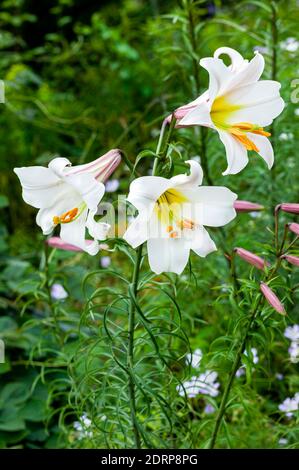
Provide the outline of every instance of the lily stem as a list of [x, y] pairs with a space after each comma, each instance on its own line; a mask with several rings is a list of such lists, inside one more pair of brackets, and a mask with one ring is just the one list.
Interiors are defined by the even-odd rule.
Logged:
[[138, 284], [141, 260], [142, 258], [142, 245], [136, 250], [136, 258], [133, 271], [131, 288], [132, 286], [132, 292], [134, 296], [134, 299], [130, 298], [130, 303], [128, 321], [128, 338], [127, 361], [127, 367], [129, 371], [129, 399], [132, 423], [135, 443], [136, 448], [141, 448], [141, 441], [137, 418], [136, 415], [136, 404], [135, 383], [133, 378], [134, 360], [134, 341], [135, 319], [135, 300], [138, 290]]

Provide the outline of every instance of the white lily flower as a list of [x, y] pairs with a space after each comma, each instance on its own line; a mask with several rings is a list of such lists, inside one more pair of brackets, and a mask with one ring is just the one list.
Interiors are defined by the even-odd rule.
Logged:
[[[203, 58], [199, 64], [209, 72], [209, 89], [194, 101], [180, 108], [175, 112], [175, 116], [178, 120], [178, 126], [190, 126], [197, 125], [206, 126], [216, 130], [225, 147], [228, 166], [223, 175], [238, 173], [248, 164], [248, 151], [252, 150], [260, 154], [270, 170], [274, 162], [273, 150], [271, 144], [267, 138], [271, 134], [262, 128], [271, 124], [273, 120], [281, 113], [284, 107], [284, 102], [279, 93], [280, 83], [272, 80], [259, 80], [264, 69], [264, 58], [258, 51], [249, 63], [236, 51], [227, 47], [223, 47], [216, 50], [213, 57]], [[228, 55], [232, 61], [228, 67], [219, 57], [224, 54]]]
[[179, 274], [183, 271], [188, 261], [190, 250], [203, 257], [217, 249], [204, 226], [218, 227], [229, 223], [236, 215], [233, 205], [238, 196], [225, 187], [198, 187], [202, 182], [203, 174], [200, 164], [195, 161], [188, 160], [191, 170], [190, 175], [178, 175], [169, 179], [158, 176], [146, 176], [135, 179], [130, 186], [130, 191], [127, 200], [138, 210], [139, 214], [129, 226], [123, 237], [134, 249], [146, 241], [150, 266], [153, 272], [159, 274], [163, 272], [173, 272]]
[[[54, 159], [49, 163], [48, 168], [38, 166], [15, 168], [14, 171], [19, 178], [22, 186], [22, 193], [24, 201], [34, 207], [39, 209], [36, 219], [37, 224], [41, 227], [44, 235], [49, 235], [59, 224], [61, 241], [79, 248], [94, 256], [99, 250], [99, 244], [97, 240], [105, 239], [110, 226], [105, 223], [97, 223], [94, 219], [99, 204], [105, 192], [105, 187], [103, 183], [121, 162], [121, 155], [119, 150], [111, 150], [107, 154], [88, 164], [71, 167], [71, 163], [68, 159], [59, 157]], [[94, 241], [85, 240], [86, 228]]]

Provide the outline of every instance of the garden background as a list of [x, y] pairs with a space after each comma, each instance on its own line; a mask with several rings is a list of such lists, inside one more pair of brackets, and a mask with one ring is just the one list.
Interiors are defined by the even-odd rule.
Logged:
[[[265, 211], [241, 214], [222, 231], [210, 230], [219, 250], [204, 259], [193, 256], [183, 275], [151, 276], [151, 290], [146, 283], [147, 260], [143, 264], [144, 274], [140, 303], [150, 322], [140, 320], [136, 327], [135, 368], [137, 415], [144, 447], [205, 448], [211, 435], [220, 396], [202, 393], [190, 398], [178, 392], [181, 383], [207, 370], [217, 372], [219, 388], [222, 392], [232, 361], [238, 326], [250, 301], [250, 293], [259, 283], [259, 273], [239, 258], [233, 273], [227, 256], [237, 245], [270, 259], [273, 254], [273, 209], [280, 202], [299, 202], [299, 161], [297, 157], [298, 119], [299, 111], [296, 93], [298, 73], [298, 1], [223, 1], [129, 0], [109, 1], [83, 0], [2, 0], [0, 13], [0, 77], [5, 83], [5, 103], [0, 105], [0, 334], [5, 346], [5, 362], [0, 365], [0, 447], [34, 448], [73, 447], [103, 448], [134, 447], [134, 441], [128, 404], [127, 375], [122, 366], [126, 345], [126, 280], [131, 278], [131, 265], [126, 245], [113, 240], [98, 256], [49, 249], [35, 221], [36, 210], [23, 202], [19, 182], [12, 170], [15, 166], [46, 165], [56, 154], [71, 159], [74, 165], [90, 161], [112, 148], [121, 148], [133, 165], [140, 151], [148, 149], [154, 152], [163, 119], [176, 108], [194, 99], [208, 86], [208, 75], [198, 64], [200, 58], [210, 56], [220, 46], [236, 48], [248, 60], [257, 49], [265, 56], [266, 65], [263, 77], [281, 81], [286, 108], [271, 128], [276, 163], [271, 172], [256, 154], [250, 156], [250, 163], [240, 175], [220, 176], [226, 167], [224, 148], [215, 134], [195, 129], [185, 129], [175, 133], [173, 150], [176, 173], [184, 171], [183, 160], [198, 159], [205, 153], [205, 184], [225, 185], [238, 194], [239, 198], [263, 204]], [[299, 447], [299, 429], [295, 416], [289, 418], [279, 411], [279, 404], [299, 391], [298, 364], [289, 358], [289, 340], [283, 336], [286, 326], [299, 323], [298, 298], [298, 270], [289, 266], [284, 277], [278, 277], [274, 285], [287, 310], [285, 318], [269, 308], [257, 323], [258, 327], [251, 333], [243, 374], [236, 378], [217, 445], [226, 448]], [[115, 203], [119, 194], [127, 194], [132, 173], [124, 161], [113, 175], [107, 199]], [[199, 349], [204, 353], [200, 365], [186, 361], [186, 354]], [[144, 157], [137, 166], [140, 174], [148, 174], [153, 160]], [[238, 299], [232, 286], [235, 277], [247, 300]], [[296, 221], [296, 217], [285, 213], [280, 216], [282, 231], [284, 223]], [[258, 362], [253, 358], [252, 347], [257, 351]], [[114, 304], [116, 293], [121, 301]]]

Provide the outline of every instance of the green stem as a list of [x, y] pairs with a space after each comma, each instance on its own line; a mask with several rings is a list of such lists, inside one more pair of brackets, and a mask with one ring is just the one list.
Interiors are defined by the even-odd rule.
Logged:
[[168, 149], [168, 145], [173, 133], [175, 126], [176, 120], [174, 116], [173, 115], [169, 126], [169, 128], [168, 133], [163, 146], [162, 146], [165, 131], [166, 125], [163, 123], [157, 147], [156, 152], [157, 157], [155, 158], [152, 173], [153, 177], [160, 173], [159, 172], [159, 166], [164, 163], [166, 158]]
[[[136, 404], [135, 385], [133, 377], [134, 361], [134, 341], [135, 319], [135, 299], [131, 299], [130, 304], [128, 320], [128, 338], [127, 361], [127, 367], [129, 371], [129, 399], [131, 414], [132, 423], [135, 442], [135, 447], [139, 449], [141, 446], [141, 441], [136, 414]], [[132, 284], [131, 284], [134, 297], [136, 297], [138, 290], [138, 284], [141, 260], [142, 256], [142, 244], [137, 250], [136, 254], [136, 258], [132, 278]]]
[[[277, 6], [273, 0], [270, 5], [272, 14], [271, 15], [271, 43], [272, 47], [271, 52], [271, 79], [275, 81], [277, 80], [277, 62], [278, 40]], [[271, 198], [271, 205], [274, 206], [275, 183], [276, 175], [276, 164], [274, 164], [272, 169], [270, 173], [271, 177], [271, 192], [270, 190]], [[271, 137], [273, 149], [275, 154], [276, 141], [275, 136], [275, 125], [273, 121], [270, 128]]]

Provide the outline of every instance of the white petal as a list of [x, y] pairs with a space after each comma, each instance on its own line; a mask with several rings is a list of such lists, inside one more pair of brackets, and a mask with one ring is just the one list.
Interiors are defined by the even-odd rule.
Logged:
[[62, 179], [64, 175], [64, 171], [66, 167], [70, 167], [71, 166], [71, 162], [68, 159], [60, 157], [58, 157], [54, 159], [48, 164], [48, 168], [58, 177]]
[[210, 253], [218, 250], [213, 240], [211, 239], [209, 234], [206, 229], [202, 226], [200, 226], [196, 231], [195, 235], [194, 240], [191, 245], [191, 249], [199, 256], [201, 257], [205, 257]]
[[192, 203], [190, 205], [192, 209], [193, 220], [200, 225], [205, 225], [215, 227], [223, 226], [230, 222], [236, 216], [236, 212], [233, 206], [234, 202], [237, 198], [237, 195], [227, 188], [218, 186], [203, 186], [192, 190], [184, 191], [184, 193]]
[[89, 211], [86, 223], [86, 228], [87, 228], [90, 235], [90, 236], [96, 240], [105, 240], [110, 229], [110, 225], [106, 223], [102, 222], [96, 222], [94, 218], [95, 214], [95, 212], [91, 211]]
[[194, 108], [187, 112], [185, 116], [181, 119], [179, 121], [179, 126], [189, 126], [198, 125], [215, 128], [214, 127], [214, 125], [211, 119], [210, 114], [210, 105], [206, 102], [201, 103], [203, 104], [198, 105]]
[[255, 57], [249, 62], [249, 64], [231, 78], [225, 89], [225, 93], [238, 87], [247, 85], [258, 81], [262, 74], [264, 69], [265, 64], [263, 56], [256, 51]]
[[65, 242], [69, 243], [82, 249], [91, 255], [95, 255], [99, 250], [99, 245], [97, 241], [91, 244], [88, 244], [85, 239], [86, 226], [87, 208], [79, 217], [70, 223], [65, 224], [61, 224], [60, 238]]
[[36, 208], [48, 207], [53, 203], [53, 199], [56, 198], [58, 193], [65, 190], [65, 185], [50, 169], [38, 166], [33, 167], [29, 167], [15, 168], [14, 171], [17, 175], [22, 186], [22, 195], [25, 202]]
[[150, 267], [152, 271], [158, 274], [165, 272], [171, 272], [179, 274], [183, 271], [188, 261], [189, 255], [189, 244], [185, 242], [185, 240], [181, 238], [173, 239], [175, 238], [150, 238], [147, 243], [148, 255]]
[[248, 133], [248, 136], [254, 143], [259, 150], [259, 154], [263, 159], [266, 163], [268, 167], [268, 169], [271, 169], [273, 165], [274, 161], [274, 154], [272, 146], [268, 138], [264, 136], [256, 134], [250, 133]]
[[284, 103], [279, 93], [280, 85], [277, 81], [266, 80], [237, 88], [226, 95], [226, 100], [231, 104], [241, 106], [241, 109], [234, 112], [228, 117], [227, 122], [228, 123], [232, 124], [240, 122], [248, 122], [262, 126], [266, 126], [272, 123], [273, 119], [281, 113], [284, 107]]
[[220, 56], [224, 54], [229, 56], [231, 61], [230, 68], [235, 74], [238, 71], [242, 70], [243, 67], [247, 66], [249, 60], [245, 60], [241, 54], [237, 51], [229, 47], [222, 47], [217, 49], [214, 53], [214, 57], [218, 59]]
[[89, 163], [72, 167], [67, 169], [65, 174], [69, 175], [72, 174], [72, 175], [80, 173], [89, 173], [93, 175], [98, 181], [104, 182], [113, 172], [117, 167], [121, 161], [121, 151], [118, 149], [113, 149], [108, 152], [102, 156], [95, 160]]
[[188, 163], [190, 167], [190, 175], [182, 174], [172, 177], [170, 181], [171, 181], [171, 187], [178, 187], [182, 189], [201, 185], [203, 177], [203, 173], [201, 165], [197, 162], [193, 160], [189, 160], [185, 162]]
[[200, 60], [200, 65], [208, 71], [209, 75], [209, 97], [211, 102], [213, 102], [215, 98], [223, 93], [231, 79], [233, 74], [231, 70], [227, 67], [221, 59], [209, 57], [210, 58], [205, 58]]
[[127, 200], [137, 208], [139, 212], [149, 213], [147, 214], [150, 216], [156, 201], [170, 186], [170, 180], [162, 177], [154, 176], [145, 176], [136, 179], [131, 183], [130, 188], [129, 194]]
[[69, 185], [73, 187], [81, 196], [83, 200], [91, 211], [96, 211], [97, 208], [105, 192], [105, 185], [102, 183], [96, 180], [92, 174], [84, 173], [80, 173], [78, 174], [72, 174], [64, 177], [64, 181]]
[[138, 247], [148, 239], [148, 220], [144, 218], [142, 213], [136, 217], [130, 224], [123, 236], [124, 240], [128, 243], [134, 248]]
[[66, 212], [77, 207], [78, 209], [82, 203], [81, 197], [71, 188], [66, 185], [63, 185], [64, 191], [60, 191], [59, 193], [55, 193], [55, 197], [50, 200], [51, 205], [47, 207], [42, 207], [38, 212], [36, 219], [37, 224], [42, 228], [44, 235], [48, 235], [52, 231], [55, 226], [53, 222], [53, 216], [60, 216]]
[[226, 157], [228, 162], [228, 166], [226, 170], [222, 173], [223, 175], [234, 174], [238, 173], [247, 165], [248, 161], [247, 150], [244, 145], [241, 144], [238, 140], [233, 137], [227, 132], [218, 130], [219, 135], [221, 140], [225, 147], [226, 151]]

